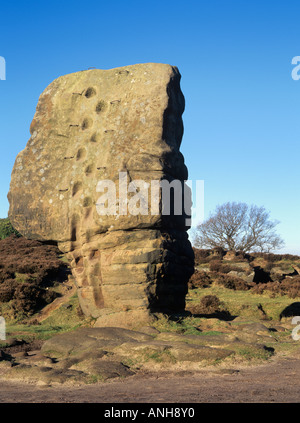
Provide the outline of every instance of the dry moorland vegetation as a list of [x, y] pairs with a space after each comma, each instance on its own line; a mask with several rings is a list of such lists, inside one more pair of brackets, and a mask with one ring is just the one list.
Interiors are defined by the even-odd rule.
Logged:
[[[0, 314], [6, 318], [8, 339], [0, 344], [0, 371], [2, 363], [6, 370], [7, 377], [27, 380], [29, 376], [47, 383], [79, 380], [86, 383], [133, 374], [141, 370], [178, 369], [198, 369], [208, 365], [225, 366], [265, 361], [277, 355], [292, 354], [299, 346], [291, 337], [291, 317], [300, 314], [300, 257], [291, 255], [227, 252], [219, 248], [211, 250], [195, 250], [195, 272], [189, 282], [189, 292], [186, 299], [186, 313], [169, 316], [158, 313], [152, 327], [142, 328], [137, 325], [135, 329], [143, 334], [138, 336], [124, 330], [118, 333], [118, 342], [104, 330], [97, 329], [94, 352], [90, 351], [91, 338], [86, 331], [93, 327], [94, 319], [86, 317], [82, 314], [68, 265], [56, 246], [28, 240], [14, 234], [0, 242]], [[62, 342], [53, 335], [69, 336]], [[46, 361], [49, 371], [46, 376], [43, 369]], [[35, 353], [42, 348], [42, 357]], [[71, 345], [78, 345], [78, 353]]]

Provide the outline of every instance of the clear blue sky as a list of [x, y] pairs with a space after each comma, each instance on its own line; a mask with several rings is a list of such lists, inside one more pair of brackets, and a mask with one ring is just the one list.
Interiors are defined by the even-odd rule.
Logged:
[[7, 195], [12, 167], [17, 153], [24, 148], [29, 137], [29, 128], [40, 93], [58, 76], [92, 67], [104, 69], [144, 62], [158, 62], [177, 65], [182, 75], [182, 90], [186, 99], [186, 109], [183, 116], [185, 130], [182, 149], [189, 171], [189, 180], [205, 179], [205, 218], [219, 204], [228, 201], [241, 201], [266, 207], [271, 213], [271, 217], [280, 221], [278, 231], [286, 241], [286, 252], [299, 253], [300, 179], [300, 82], [291, 78], [292, 58], [300, 54], [300, 0], [253, 0], [249, 2], [240, 0], [178, 1], [165, 0], [146, 2], [132, 0], [88, 1], [6, 1], [1, 4], [1, 23], [0, 56], [5, 57], [7, 65], [7, 81], [0, 81], [0, 129], [1, 151], [0, 217], [6, 217], [8, 209]]

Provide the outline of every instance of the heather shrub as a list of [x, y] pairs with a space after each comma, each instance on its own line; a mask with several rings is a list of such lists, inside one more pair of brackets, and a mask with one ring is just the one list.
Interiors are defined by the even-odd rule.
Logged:
[[[209, 264], [210, 271], [213, 272], [221, 272], [220, 268], [225, 267], [220, 260], [215, 260], [213, 261]], [[225, 271], [224, 273], [226, 273]]]
[[215, 272], [222, 273], [226, 274], [232, 271], [242, 272], [244, 270], [240, 268], [240, 267], [232, 265], [226, 264], [224, 264], [220, 261], [215, 260], [215, 261], [210, 262], [209, 266], [211, 272]]
[[217, 296], [213, 295], [208, 295], [201, 298], [200, 305], [202, 308], [203, 312], [207, 313], [205, 314], [210, 314], [220, 311], [221, 304], [222, 304], [220, 300]]
[[264, 267], [263, 265], [263, 270], [266, 272], [271, 272], [271, 271], [274, 267], [274, 262], [268, 262]]
[[262, 294], [265, 292], [271, 293], [275, 295], [286, 295], [291, 298], [300, 297], [300, 276], [299, 276], [285, 278], [285, 279], [281, 281], [264, 283], [256, 285], [252, 288], [252, 292], [258, 294]]
[[212, 316], [217, 317], [221, 319], [228, 319], [231, 317], [223, 302], [222, 303], [217, 296], [213, 295], [208, 295], [201, 298], [200, 302], [189, 307], [190, 312], [195, 315], [206, 316]]
[[26, 239], [12, 235], [0, 241], [0, 303], [10, 303], [10, 308], [15, 314], [22, 313], [27, 317], [54, 300], [59, 295], [48, 288], [61, 281], [65, 280], [69, 272], [68, 266], [63, 262], [59, 258], [60, 253], [57, 247], [53, 245], [46, 245], [40, 242]]
[[204, 263], [208, 261], [211, 253], [211, 250], [205, 249], [201, 249], [193, 248], [195, 258], [195, 262], [196, 266], [198, 264]]
[[13, 299], [14, 296], [16, 283], [14, 279], [8, 279], [6, 280], [0, 284], [0, 302], [4, 302], [2, 303], [8, 302]]
[[223, 257], [226, 253], [226, 251], [221, 247], [216, 247], [212, 249], [212, 251], [213, 255], [219, 257], [219, 258], [223, 258]]
[[232, 275], [220, 274], [216, 274], [214, 281], [217, 285], [220, 285], [226, 288], [236, 290], [246, 290], [250, 289], [250, 285], [249, 285], [242, 279]]
[[300, 276], [298, 275], [299, 276], [285, 278], [279, 285], [279, 290], [282, 295], [286, 295], [292, 298], [300, 297]]
[[194, 273], [191, 277], [188, 285], [189, 289], [202, 288], [207, 288], [212, 282], [212, 281], [209, 275], [205, 272], [200, 272], [197, 270], [196, 269]]
[[250, 254], [246, 253], [242, 251], [237, 251], [236, 255], [236, 259], [234, 260], [241, 262], [243, 262], [248, 261], [248, 262], [253, 260], [253, 259]]
[[59, 260], [60, 253], [57, 247], [53, 245], [47, 245], [38, 241], [28, 240], [22, 237], [20, 238], [12, 234], [10, 237], [0, 241], [0, 282], [10, 277], [14, 278], [15, 273], [33, 275], [37, 283], [46, 286], [54, 280], [58, 280], [61, 278], [65, 279], [65, 273], [68, 272], [66, 264]]
[[197, 265], [205, 263], [209, 263], [211, 261], [217, 260], [221, 260], [226, 253], [227, 252], [222, 249], [223, 248], [217, 247], [213, 249], [200, 249], [193, 247], [195, 259], [195, 264]]
[[252, 253], [250, 254], [254, 257], [262, 258], [267, 261], [270, 262], [275, 262], [283, 260], [300, 261], [300, 256], [288, 254], [280, 254], [266, 253], [262, 253], [256, 252], [258, 253]]

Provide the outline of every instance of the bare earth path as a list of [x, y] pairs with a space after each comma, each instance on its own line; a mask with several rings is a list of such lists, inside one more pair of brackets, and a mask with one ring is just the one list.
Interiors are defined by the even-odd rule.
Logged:
[[38, 387], [33, 385], [13, 382], [0, 381], [0, 402], [19, 403], [158, 403], [162, 402], [171, 403], [209, 403], [239, 402], [243, 403], [256, 402], [300, 402], [300, 358], [282, 358], [266, 365], [238, 368], [231, 372], [214, 371], [204, 371], [197, 373], [170, 374], [166, 373], [159, 376], [155, 375], [140, 374], [123, 380], [114, 380], [109, 382], [77, 387], [58, 386], [46, 387]]

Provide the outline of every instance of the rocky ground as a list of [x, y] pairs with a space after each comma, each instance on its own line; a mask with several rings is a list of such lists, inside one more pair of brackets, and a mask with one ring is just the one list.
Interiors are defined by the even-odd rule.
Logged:
[[[138, 379], [143, 375], [154, 375], [159, 378], [168, 371], [170, 375], [187, 374], [197, 376], [197, 372], [210, 371], [218, 375], [237, 374], [240, 367], [253, 365], [271, 361], [274, 357], [284, 359], [297, 356], [299, 346], [289, 335], [288, 324], [276, 325], [266, 325], [259, 322], [234, 324], [227, 322], [221, 322], [217, 319], [208, 319], [198, 331], [199, 335], [190, 335], [173, 332], [161, 332], [153, 327], [145, 327], [135, 331], [119, 328], [80, 328], [76, 330], [56, 335], [45, 341], [36, 340], [30, 343], [9, 338], [2, 346], [0, 360], [1, 381], [22, 382], [31, 383], [41, 387], [89, 385], [114, 379]], [[222, 331], [215, 332], [206, 330], [213, 324], [222, 326]], [[287, 343], [289, 348], [281, 349]]]
[[[0, 343], [0, 378], [2, 389], [0, 395], [0, 402], [293, 402], [298, 401], [300, 362], [300, 344], [291, 335], [293, 327], [291, 319], [299, 311], [298, 280], [299, 258], [279, 257], [277, 261], [268, 262], [268, 257], [217, 257], [212, 253], [198, 261], [196, 275], [190, 282], [186, 313], [172, 317], [158, 314], [151, 327], [139, 325], [133, 330], [116, 327], [96, 327], [93, 320], [87, 319], [82, 315], [74, 288], [63, 263], [54, 249], [31, 244], [27, 246], [26, 261], [21, 256], [17, 263], [10, 260], [8, 250], [2, 268], [3, 275], [10, 274], [13, 289], [9, 290], [8, 278], [4, 277], [0, 291], [2, 295], [1, 312], [6, 313], [7, 327], [7, 340]], [[42, 252], [51, 259], [52, 278], [49, 279], [46, 262], [41, 268], [31, 266]], [[14, 295], [19, 285], [22, 289], [22, 301], [29, 306], [22, 314], [18, 307], [20, 296]], [[261, 268], [272, 281], [255, 281], [256, 275], [262, 275]], [[284, 292], [288, 279], [294, 279], [291, 290]], [[238, 265], [242, 268], [238, 276], [231, 273]], [[61, 279], [61, 262], [66, 276]], [[53, 275], [59, 276], [56, 281], [52, 283]], [[259, 285], [264, 285], [266, 289], [258, 290]], [[41, 309], [40, 298], [44, 301]]]
[[137, 403], [271, 403], [294, 403], [299, 402], [300, 390], [300, 358], [291, 357], [273, 361], [264, 365], [247, 367], [237, 366], [226, 370], [220, 369], [208, 369], [196, 372], [183, 371], [179, 372], [168, 372], [154, 373], [144, 372], [122, 379], [111, 379], [106, 382], [100, 382], [89, 385], [70, 386], [64, 385], [47, 385], [39, 386], [35, 384], [25, 384], [19, 381], [1, 381], [0, 402], [5, 403]]

